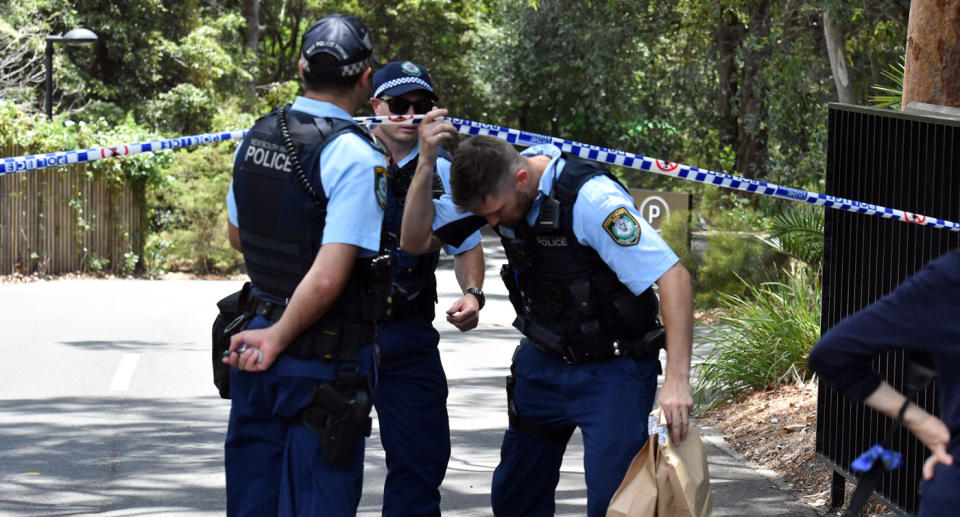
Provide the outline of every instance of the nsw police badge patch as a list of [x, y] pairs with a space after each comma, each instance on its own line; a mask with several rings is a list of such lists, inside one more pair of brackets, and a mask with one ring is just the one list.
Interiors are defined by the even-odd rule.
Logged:
[[621, 246], [630, 246], [638, 243], [641, 234], [639, 225], [636, 220], [625, 207], [620, 207], [613, 211], [605, 220], [603, 224], [604, 228], [617, 244]]
[[387, 200], [387, 191], [388, 187], [387, 170], [385, 167], [378, 167], [380, 166], [374, 168], [375, 176], [375, 182], [374, 187], [377, 200], [381, 208], [385, 208]]

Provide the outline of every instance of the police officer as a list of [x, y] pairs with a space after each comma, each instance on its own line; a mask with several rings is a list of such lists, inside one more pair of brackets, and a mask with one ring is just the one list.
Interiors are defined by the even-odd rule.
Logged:
[[[892, 418], [896, 418], [925, 444], [931, 452], [924, 465], [918, 517], [943, 517], [956, 515], [960, 502], [960, 466], [954, 462], [960, 456], [960, 377], [954, 369], [960, 359], [960, 325], [956, 322], [960, 309], [960, 250], [956, 249], [936, 258], [890, 293], [861, 311], [844, 319], [822, 336], [808, 357], [808, 366], [826, 383], [841, 391], [852, 400], [862, 402]], [[928, 354], [936, 371], [941, 420], [910, 401], [880, 377], [872, 367], [872, 360], [878, 354], [897, 349]]]
[[[662, 314], [667, 353], [666, 377], [659, 396], [674, 442], [685, 440], [692, 401], [689, 378], [692, 337], [692, 295], [689, 275], [672, 251], [638, 214], [630, 196], [606, 168], [561, 152], [551, 145], [534, 146], [519, 154], [510, 144], [489, 136], [475, 136], [458, 145], [451, 171], [452, 203], [442, 198], [431, 203], [427, 195], [426, 156], [433, 156], [432, 146], [456, 131], [449, 122], [434, 120], [446, 110], [433, 110], [420, 128], [421, 162], [407, 198], [402, 237], [403, 249], [414, 253], [426, 249], [433, 238], [455, 245], [466, 231], [486, 222], [499, 233], [509, 262], [501, 273], [518, 315], [514, 324], [524, 335], [514, 357], [508, 384], [509, 427], [503, 439], [500, 463], [493, 477], [492, 502], [495, 516], [554, 515], [554, 496], [564, 449], [576, 426], [583, 434], [588, 516], [601, 517], [634, 456], [647, 440], [646, 421], [655, 399], [659, 369], [658, 352], [663, 335], [657, 313]], [[651, 289], [659, 285], [660, 302]]]
[[376, 321], [384, 313], [390, 282], [389, 261], [378, 257], [386, 183], [385, 157], [373, 138], [353, 122], [351, 116], [369, 97], [374, 56], [368, 31], [356, 18], [337, 14], [322, 18], [302, 34], [299, 68], [306, 92], [287, 109], [278, 109], [259, 119], [242, 142], [236, 155], [232, 189], [235, 201], [231, 232], [238, 238], [255, 295], [247, 313], [255, 314], [245, 331], [232, 337], [229, 356], [232, 406], [225, 446], [227, 513], [232, 516], [307, 515], [354, 516], [361, 494], [364, 436], [369, 434], [370, 395], [375, 375], [374, 337]]
[[[446, 403], [448, 388], [438, 349], [439, 335], [432, 325], [437, 297], [435, 270], [439, 260], [439, 250], [416, 256], [400, 250], [401, 219], [407, 190], [418, 162], [419, 149], [416, 125], [379, 125], [373, 132], [390, 152], [389, 185], [384, 221], [388, 249], [392, 255], [395, 271], [391, 313], [378, 329], [377, 340], [380, 356], [377, 386], [374, 393], [380, 436], [386, 456], [387, 472], [384, 488], [382, 515], [387, 516], [440, 516], [440, 487], [450, 455], [450, 436]], [[431, 110], [437, 99], [428, 71], [411, 61], [396, 61], [381, 67], [373, 77], [374, 96], [370, 100], [375, 113], [382, 116], [424, 114]], [[465, 294], [447, 310], [447, 320], [462, 331], [475, 328], [483, 301], [484, 258], [479, 232], [473, 232], [460, 247], [446, 246], [445, 253], [454, 256], [456, 277]], [[432, 197], [449, 192], [450, 156], [441, 149], [432, 176]]]

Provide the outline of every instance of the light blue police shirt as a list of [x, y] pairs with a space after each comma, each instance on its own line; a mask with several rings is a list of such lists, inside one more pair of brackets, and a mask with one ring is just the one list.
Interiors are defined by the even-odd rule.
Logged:
[[[360, 248], [359, 256], [373, 256], [379, 250], [383, 209], [377, 197], [374, 167], [386, 167], [385, 157], [375, 150], [358, 135], [346, 132], [328, 144], [321, 153], [320, 166], [321, 183], [328, 200], [322, 244], [339, 243], [354, 245]], [[298, 96], [290, 108], [317, 117], [326, 117], [353, 121], [352, 116], [333, 104]], [[232, 184], [227, 196], [228, 216], [231, 223], [238, 227], [237, 210]]]
[[[482, 238], [479, 231], [475, 231], [458, 246], [446, 245], [443, 248], [446, 254], [451, 256], [463, 253], [472, 249], [481, 243]], [[450, 173], [451, 161], [439, 155], [436, 162], [436, 170], [441, 180], [445, 195], [450, 195], [451, 191], [450, 186]], [[397, 164], [398, 167], [402, 168], [419, 155], [420, 149], [418, 141], [414, 148], [403, 158]]]
[[[613, 180], [604, 176], [597, 176], [583, 184], [574, 203], [572, 218], [573, 232], [579, 243], [593, 248], [601, 258], [616, 274], [619, 280], [637, 296], [655, 283], [665, 272], [678, 262], [678, 258], [662, 238], [639, 214], [629, 193]], [[521, 153], [525, 157], [544, 155], [551, 158], [540, 180], [539, 193], [526, 216], [527, 225], [533, 226], [539, 214], [542, 199], [552, 191], [554, 180], [561, 172], [566, 163], [557, 147], [549, 144], [532, 146]], [[468, 212], [462, 212], [454, 205], [450, 196], [446, 195], [434, 201], [435, 215], [432, 226], [434, 231], [475, 215]], [[637, 239], [619, 238], [609, 222], [623, 218], [628, 228], [631, 221], [639, 232]]]

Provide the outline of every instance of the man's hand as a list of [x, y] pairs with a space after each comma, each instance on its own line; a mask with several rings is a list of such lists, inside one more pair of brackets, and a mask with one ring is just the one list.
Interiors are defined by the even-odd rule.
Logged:
[[679, 379], [668, 374], [659, 393], [659, 405], [665, 416], [672, 441], [676, 445], [686, 439], [689, 426], [689, 414], [693, 404], [691, 387], [687, 379]]
[[479, 317], [479, 303], [477, 299], [474, 295], [468, 293], [464, 295], [452, 304], [450, 308], [446, 311], [447, 317], [447, 321], [463, 332], [473, 329], [478, 325]]
[[401, 226], [400, 247], [406, 252], [417, 255], [424, 254], [436, 249], [435, 240], [432, 234], [432, 224], [434, 217], [434, 208], [432, 198], [433, 175], [435, 169], [439, 143], [443, 140], [450, 138], [456, 133], [456, 128], [448, 121], [435, 119], [446, 114], [447, 110], [435, 107], [424, 117], [418, 129], [420, 152], [415, 172], [406, 196]]
[[930, 449], [932, 454], [924, 463], [922, 471], [925, 480], [929, 481], [934, 477], [935, 464], [953, 465], [953, 457], [947, 453], [946, 448], [950, 440], [950, 432], [944, 423], [938, 418], [928, 413], [917, 405], [911, 403], [904, 416], [903, 424], [912, 432]]
[[451, 139], [457, 132], [455, 126], [447, 120], [437, 120], [437, 118], [447, 115], [448, 111], [445, 109], [436, 107], [427, 113], [421, 121], [418, 131], [420, 150], [420, 160], [426, 160], [432, 163], [436, 160], [440, 143], [444, 140]]
[[[925, 462], [922, 471], [925, 480], [933, 479], [935, 464], [953, 465], [953, 459], [946, 451], [946, 447], [950, 440], [950, 432], [942, 421], [915, 404], [910, 402], [903, 416], [902, 425], [913, 433], [930, 449], [932, 454]], [[888, 382], [884, 381], [863, 401], [869, 406], [892, 418], [896, 418], [906, 398], [896, 390]]]
[[274, 327], [242, 331], [232, 336], [229, 351], [229, 355], [223, 358], [222, 362], [243, 371], [260, 372], [267, 370], [274, 362], [284, 348], [277, 345], [277, 339], [270, 330]]

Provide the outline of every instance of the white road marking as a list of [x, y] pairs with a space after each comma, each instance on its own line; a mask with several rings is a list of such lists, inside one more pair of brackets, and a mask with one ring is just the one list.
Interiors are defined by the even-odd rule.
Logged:
[[124, 354], [110, 384], [109, 391], [127, 391], [138, 362], [140, 354]]

